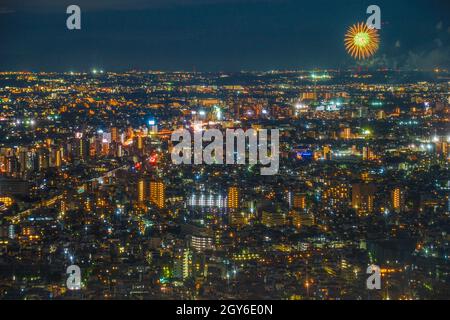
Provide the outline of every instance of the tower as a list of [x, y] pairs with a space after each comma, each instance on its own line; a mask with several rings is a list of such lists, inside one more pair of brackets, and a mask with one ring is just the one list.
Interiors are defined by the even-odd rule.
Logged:
[[391, 192], [391, 204], [392, 210], [396, 211], [394, 212], [400, 212], [402, 209], [403, 211], [404, 201], [404, 194], [400, 187], [395, 187]]
[[235, 210], [239, 208], [239, 191], [238, 187], [234, 186], [228, 188], [228, 195], [227, 204], [229, 209]]
[[164, 208], [165, 206], [165, 186], [163, 182], [159, 181], [151, 181], [150, 184], [150, 202], [155, 205], [160, 209]]
[[145, 190], [145, 181], [142, 179], [140, 179], [137, 184], [137, 198], [139, 203], [142, 204], [146, 201]]

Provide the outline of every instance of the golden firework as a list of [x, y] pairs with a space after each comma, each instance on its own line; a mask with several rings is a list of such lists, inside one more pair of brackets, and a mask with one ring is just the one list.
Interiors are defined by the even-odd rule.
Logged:
[[345, 39], [345, 46], [348, 53], [354, 58], [359, 60], [368, 58], [375, 54], [379, 47], [379, 42], [380, 42], [378, 33], [375, 28], [370, 28], [364, 23], [357, 23], [349, 28], [346, 34]]

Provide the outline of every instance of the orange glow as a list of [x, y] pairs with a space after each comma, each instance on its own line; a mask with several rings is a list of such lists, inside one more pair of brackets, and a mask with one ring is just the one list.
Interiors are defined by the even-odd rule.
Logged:
[[357, 23], [349, 28], [345, 36], [345, 47], [348, 53], [354, 58], [359, 60], [366, 59], [372, 56], [376, 53], [379, 48], [379, 43], [380, 41], [378, 33], [376, 29], [369, 28], [365, 23]]

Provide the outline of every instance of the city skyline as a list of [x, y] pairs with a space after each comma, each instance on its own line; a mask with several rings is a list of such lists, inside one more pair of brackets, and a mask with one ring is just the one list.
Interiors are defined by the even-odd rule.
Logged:
[[206, 318], [216, 315], [279, 315], [281, 309], [298, 312], [306, 300], [450, 300], [450, 34], [449, 1], [335, 1], [253, 0], [78, 0], [76, 4], [65, 0], [0, 0], [0, 300], [146, 300], [169, 315], [194, 315]]

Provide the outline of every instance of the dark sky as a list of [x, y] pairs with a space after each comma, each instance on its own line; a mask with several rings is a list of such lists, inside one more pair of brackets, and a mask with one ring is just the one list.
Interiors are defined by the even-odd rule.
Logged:
[[[371, 4], [380, 5], [382, 14], [381, 47], [374, 60], [369, 62], [373, 65], [408, 69], [419, 68], [450, 67], [450, 0], [315, 0], [311, 1], [289, 0], [60, 0], [0, 0], [0, 70], [61, 71], [85, 71], [94, 68], [117, 71], [134, 69], [218, 71], [331, 68], [353, 67], [356, 63], [346, 55], [343, 45], [343, 38], [348, 25], [367, 20], [366, 8]], [[82, 31], [69, 31], [66, 27], [66, 7], [71, 4], [78, 4], [82, 10]]]

